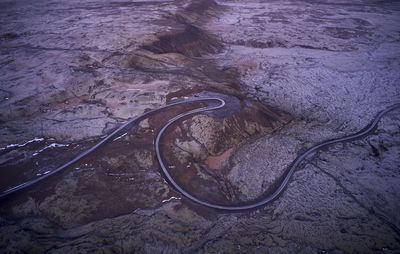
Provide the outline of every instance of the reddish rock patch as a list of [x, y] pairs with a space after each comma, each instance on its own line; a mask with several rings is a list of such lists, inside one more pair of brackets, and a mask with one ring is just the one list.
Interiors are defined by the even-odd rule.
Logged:
[[[245, 100], [238, 100], [237, 98], [228, 96], [224, 99], [228, 105], [226, 110], [233, 110], [223, 117], [219, 117], [211, 115], [199, 114], [183, 119], [167, 129], [161, 141], [161, 145], [162, 155], [171, 175], [180, 186], [193, 195], [203, 200], [214, 203], [223, 204], [230, 204], [239, 200], [236, 196], [240, 195], [230, 182], [225, 179], [230, 170], [229, 164], [231, 154], [236, 147], [274, 131], [290, 121], [291, 117], [287, 114], [283, 112], [274, 111], [257, 102]], [[229, 106], [239, 102], [239, 108], [230, 109]]]
[[209, 156], [205, 161], [206, 165], [211, 169], [216, 170], [220, 169], [228, 164], [229, 159], [231, 154], [233, 150], [233, 148], [230, 148], [221, 154], [216, 156]]

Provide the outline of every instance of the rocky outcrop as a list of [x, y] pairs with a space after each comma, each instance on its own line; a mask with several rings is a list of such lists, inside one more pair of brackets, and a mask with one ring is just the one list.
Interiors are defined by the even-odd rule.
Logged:
[[[192, 194], [207, 201], [223, 204], [247, 202], [271, 193], [280, 182], [288, 167], [297, 155], [315, 143], [352, 133], [364, 127], [377, 112], [399, 99], [398, 33], [399, 5], [392, 1], [370, 2], [262, 1], [208, 0], [198, 1], [68, 2], [58, 3], [41, 0], [34, 3], [5, 1], [0, 4], [0, 15], [7, 18], [0, 30], [0, 191], [46, 173], [89, 147], [130, 117], [185, 97], [217, 96], [228, 101], [224, 110], [191, 116], [170, 127], [162, 141], [162, 154], [174, 178]], [[394, 253], [400, 249], [400, 223], [397, 215], [399, 200], [399, 111], [394, 111], [383, 118], [374, 134], [363, 139], [327, 148], [308, 158], [295, 173], [283, 194], [273, 202], [261, 208], [239, 214], [229, 214], [204, 208], [185, 199], [164, 180], [154, 155], [153, 140], [160, 127], [175, 115], [205, 105], [194, 103], [162, 111], [125, 130], [102, 148], [59, 174], [0, 203], [0, 248], [2, 252], [61, 253], [102, 251], [106, 252], [175, 253], [265, 252], [288, 253]]]

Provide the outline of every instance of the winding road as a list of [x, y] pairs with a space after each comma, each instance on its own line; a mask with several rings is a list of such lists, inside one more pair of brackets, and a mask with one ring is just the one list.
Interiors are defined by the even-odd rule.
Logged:
[[400, 107], [400, 103], [392, 105], [379, 113], [367, 127], [356, 133], [339, 138], [328, 140], [312, 146], [293, 161], [284, 178], [276, 190], [272, 194], [261, 200], [247, 204], [239, 205], [220, 205], [207, 202], [197, 198], [183, 189], [173, 178], [170, 174], [162, 158], [160, 147], [160, 141], [167, 128], [175, 122], [187, 116], [207, 111], [222, 109], [225, 105], [225, 100], [215, 97], [206, 97], [204, 98], [193, 98], [173, 103], [148, 111], [129, 120], [88, 150], [80, 154], [73, 159], [63, 165], [48, 173], [39, 177], [9, 189], [0, 194], [0, 198], [7, 197], [17, 192], [27, 188], [64, 169], [86, 156], [117, 135], [121, 131], [129, 125], [138, 122], [152, 114], [159, 111], [173, 106], [195, 102], [218, 102], [217, 106], [208, 106], [192, 110], [178, 115], [169, 120], [160, 130], [156, 138], [155, 145], [156, 155], [159, 163], [164, 174], [170, 183], [183, 195], [187, 198], [195, 202], [205, 206], [220, 210], [231, 211], [238, 211], [251, 209], [268, 204], [277, 198], [283, 192], [295, 171], [307, 156], [325, 147], [341, 142], [349, 141], [361, 138], [371, 133], [376, 127], [382, 117], [388, 112]]

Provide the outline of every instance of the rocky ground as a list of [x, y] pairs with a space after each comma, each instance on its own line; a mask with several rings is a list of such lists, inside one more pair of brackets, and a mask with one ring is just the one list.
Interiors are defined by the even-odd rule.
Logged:
[[[202, 199], [221, 204], [235, 204], [252, 200], [274, 190], [289, 166], [299, 153], [316, 143], [356, 132], [366, 126], [378, 112], [400, 100], [400, 4], [394, 1], [238, 1], [230, 0], [124, 1], [5, 1], [0, 2], [0, 191], [47, 173], [87, 149], [128, 119], [149, 110], [183, 98], [214, 96], [226, 99], [227, 107], [221, 111], [195, 115], [170, 127], [162, 141], [162, 153], [172, 174], [185, 189]], [[211, 210], [186, 200], [164, 180], [154, 154], [154, 138], [160, 127], [177, 114], [203, 105], [198, 102], [182, 106], [176, 106], [155, 114], [126, 130], [100, 149], [62, 172], [24, 191], [0, 201], [0, 251], [7, 253], [110, 253], [250, 253], [399, 253], [400, 244], [400, 108], [385, 115], [374, 133], [362, 139], [332, 146], [313, 155], [297, 170], [284, 193], [272, 203], [251, 211], [232, 213]]]

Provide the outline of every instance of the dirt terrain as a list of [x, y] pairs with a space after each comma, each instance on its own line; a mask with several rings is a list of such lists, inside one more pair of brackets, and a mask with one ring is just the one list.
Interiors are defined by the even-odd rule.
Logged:
[[[400, 101], [400, 3], [393, 1], [288, 1], [284, 0], [268, 1], [203, 0], [149, 1], [15, 1], [3, 0], [0, 6], [0, 192], [51, 171], [93, 145], [130, 118], [169, 103], [189, 98], [216, 97], [226, 100], [226, 107], [218, 111], [199, 114], [186, 118], [168, 129], [161, 143], [162, 155], [176, 181], [197, 198], [219, 204], [242, 204], [267, 195], [274, 190], [295, 158], [314, 144], [356, 132], [365, 127], [379, 111]], [[168, 184], [160, 170], [154, 151], [154, 139], [160, 128], [175, 115], [206, 105], [198, 102], [167, 108], [128, 128], [98, 150], [61, 172], [27, 189], [0, 200], [0, 251], [7, 253], [266, 253], [399, 253], [400, 247], [400, 109], [393, 110], [384, 117], [373, 134], [361, 139], [337, 145], [318, 151], [297, 170], [282, 195], [271, 203], [257, 209], [236, 213], [213, 210], [189, 201]]]

